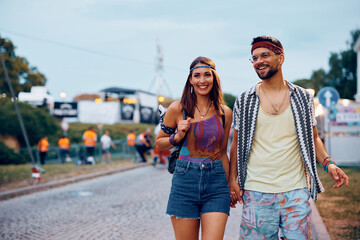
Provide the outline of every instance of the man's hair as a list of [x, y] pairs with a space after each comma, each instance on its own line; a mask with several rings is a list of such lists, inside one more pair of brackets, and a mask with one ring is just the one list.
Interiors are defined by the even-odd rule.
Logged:
[[261, 36], [260, 36], [253, 38], [253, 40], [251, 44], [252, 45], [253, 45], [258, 42], [261, 42], [266, 41], [276, 45], [277, 46], [283, 50], [283, 47], [280, 41], [274, 37], [269, 36], [265, 35]]

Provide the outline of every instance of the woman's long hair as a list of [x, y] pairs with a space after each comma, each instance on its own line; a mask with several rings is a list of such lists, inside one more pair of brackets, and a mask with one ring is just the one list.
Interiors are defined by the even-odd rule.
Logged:
[[[186, 112], [188, 116], [193, 118], [194, 116], [195, 107], [197, 99], [195, 92], [191, 93], [191, 88], [190, 79], [193, 72], [190, 72], [187, 79], [183, 92], [181, 100], [181, 104], [183, 108]], [[216, 111], [219, 116], [223, 115], [224, 113], [221, 107], [224, 103], [223, 95], [220, 83], [220, 79], [217, 73], [214, 69], [209, 68], [212, 73], [213, 79], [213, 87], [210, 93], [210, 99], [213, 103]], [[190, 64], [190, 69], [191, 69], [200, 63], [206, 65], [211, 66], [215, 69], [215, 64], [211, 59], [204, 57], [198, 57]]]

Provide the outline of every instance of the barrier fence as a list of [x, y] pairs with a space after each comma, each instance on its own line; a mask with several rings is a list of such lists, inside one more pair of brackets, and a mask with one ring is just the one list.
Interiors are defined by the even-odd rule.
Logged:
[[[134, 147], [128, 145], [126, 139], [120, 139], [116, 140], [112, 140], [117, 149], [110, 147], [110, 151], [112, 158], [122, 158], [120, 159], [132, 158], [136, 160], [138, 157], [136, 151]], [[71, 161], [75, 163], [79, 160], [81, 160], [81, 155], [84, 154], [86, 155], [86, 150], [84, 144], [72, 144], [68, 150], [70, 155]], [[61, 163], [61, 155], [60, 150], [58, 146], [51, 146], [48, 150], [46, 155], [45, 164], [52, 163]], [[94, 156], [96, 162], [100, 162], [102, 157], [101, 144], [102, 143], [98, 142], [95, 148]], [[36, 148], [32, 148], [33, 154], [36, 160], [36, 163], [40, 164], [40, 157], [39, 153]], [[28, 151], [27, 148], [20, 148], [19, 151], [20, 154], [28, 155]]]

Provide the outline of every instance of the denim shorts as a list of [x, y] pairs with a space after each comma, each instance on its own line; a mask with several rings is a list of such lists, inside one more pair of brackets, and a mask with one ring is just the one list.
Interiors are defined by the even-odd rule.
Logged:
[[167, 209], [166, 213], [171, 216], [190, 219], [200, 219], [201, 214], [211, 212], [221, 212], [229, 215], [230, 209], [230, 195], [224, 169], [221, 160], [214, 161], [206, 163], [195, 163], [178, 159], [176, 163], [176, 167], [173, 174], [171, 190], [169, 197]]
[[308, 239], [309, 224], [311, 209], [309, 201], [310, 194], [307, 188], [303, 188], [281, 193], [264, 193], [245, 190], [243, 196], [244, 201], [242, 219], [240, 230], [240, 239], [249, 239], [253, 240], [260, 239], [278, 239], [279, 229], [281, 237], [292, 239]]

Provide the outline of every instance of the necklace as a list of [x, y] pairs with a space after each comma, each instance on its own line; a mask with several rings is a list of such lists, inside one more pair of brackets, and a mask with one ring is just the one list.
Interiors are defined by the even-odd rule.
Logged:
[[207, 114], [210, 108], [212, 102], [210, 100], [210, 103], [206, 112], [204, 115], [202, 115], [198, 107], [197, 106], [196, 104], [195, 106], [197, 109], [201, 117], [202, 120]]
[[281, 108], [283, 105], [286, 97], [287, 89], [285, 91], [283, 99], [281, 104], [279, 108], [280, 109], [276, 109], [275, 107], [269, 99], [266, 94], [263, 88], [264, 87], [261, 87], [263, 85], [260, 85], [262, 91], [263, 91], [264, 94], [267, 100], [271, 105], [272, 107], [275, 111], [275, 115], [277, 115], [281, 109]]

